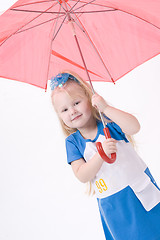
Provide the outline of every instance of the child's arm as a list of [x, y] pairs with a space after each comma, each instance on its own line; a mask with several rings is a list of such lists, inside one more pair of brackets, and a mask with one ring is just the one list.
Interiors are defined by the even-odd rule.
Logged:
[[[104, 162], [102, 158], [100, 156], [98, 152], [87, 162], [85, 162], [83, 158], [76, 160], [71, 163], [72, 168], [75, 175], [81, 182], [85, 183], [92, 180], [94, 178]], [[118, 142], [114, 139], [110, 138], [111, 139], [106, 139], [102, 144], [104, 150], [107, 155], [116, 152], [116, 142]]]
[[132, 115], [128, 113], [115, 108], [108, 105], [105, 101], [100, 95], [96, 94], [94, 94], [92, 98], [92, 105], [96, 107], [102, 112], [109, 118], [118, 125], [119, 125], [123, 132], [129, 135], [132, 135], [136, 133], [140, 130], [140, 125], [137, 119]]

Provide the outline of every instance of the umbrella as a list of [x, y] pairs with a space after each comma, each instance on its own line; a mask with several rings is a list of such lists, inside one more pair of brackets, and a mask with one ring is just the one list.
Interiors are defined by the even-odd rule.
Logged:
[[[12, 79], [24, 82], [46, 89], [48, 79], [62, 69], [70, 69], [81, 74], [84, 79], [89, 80], [94, 91], [91, 81], [101, 81], [114, 82], [133, 69], [144, 62], [160, 53], [160, 2], [157, 0], [114, 0], [110, 1], [100, 0], [41, 0], [19, 0], [4, 13], [0, 17], [0, 76], [4, 78]], [[100, 153], [104, 156], [101, 148]]]

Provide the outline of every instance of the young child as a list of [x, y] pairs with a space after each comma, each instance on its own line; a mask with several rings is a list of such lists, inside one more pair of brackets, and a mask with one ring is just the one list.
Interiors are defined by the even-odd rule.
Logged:
[[[104, 99], [97, 94], [93, 95], [90, 86], [77, 75], [64, 72], [59, 74], [55, 77], [51, 79], [52, 101], [61, 123], [63, 130], [67, 137], [66, 141], [67, 161], [72, 167], [74, 174], [82, 183], [91, 182], [96, 194], [104, 232], [107, 240], [156, 240], [160, 239], [160, 192], [147, 166], [137, 154], [125, 135], [133, 135], [138, 132], [140, 128], [138, 120], [132, 115], [117, 109], [108, 105]], [[97, 141], [101, 142], [104, 152], [109, 155], [116, 152], [116, 161], [111, 164], [104, 161], [100, 156], [95, 145]], [[103, 128], [97, 109], [99, 109], [105, 116], [106, 125], [110, 131], [111, 139], [106, 139], [104, 135]]]

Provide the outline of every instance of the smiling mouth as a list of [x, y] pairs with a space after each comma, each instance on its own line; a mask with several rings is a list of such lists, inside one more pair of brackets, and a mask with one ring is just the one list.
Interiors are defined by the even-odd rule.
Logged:
[[79, 115], [72, 119], [72, 121], [79, 119], [82, 115], [81, 113], [80, 115]]

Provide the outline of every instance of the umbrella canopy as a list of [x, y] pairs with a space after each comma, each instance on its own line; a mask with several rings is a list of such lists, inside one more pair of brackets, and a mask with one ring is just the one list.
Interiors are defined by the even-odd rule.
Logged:
[[111, 82], [115, 81], [139, 65], [160, 53], [160, 0], [114, 0], [110, 1], [98, 0], [79, 0], [75, 1], [69, 0], [19, 0], [13, 6], [0, 16], [0, 77], [11, 79], [29, 83], [42, 88], [47, 88], [47, 81], [60, 70], [68, 69], [80, 73], [83, 78], [87, 80], [87, 76], [84, 67], [74, 36], [76, 34], [88, 70], [92, 81], [106, 81]]

